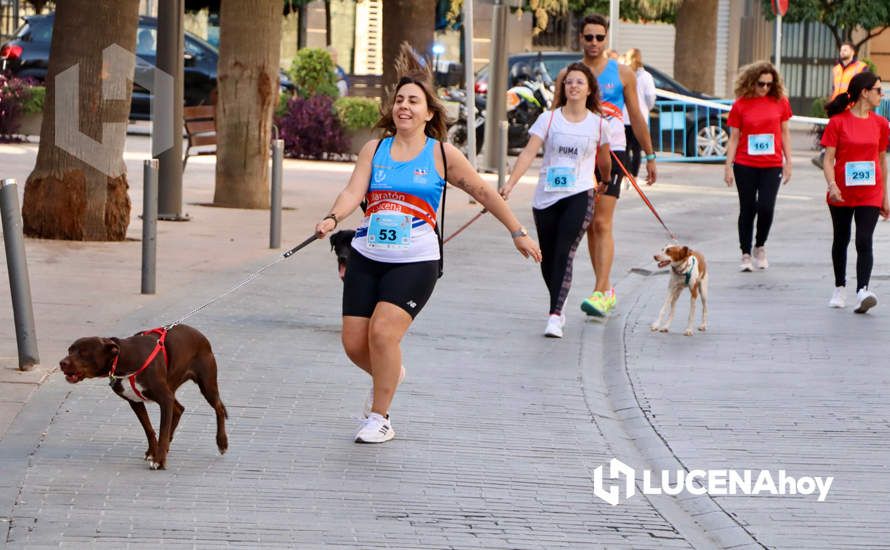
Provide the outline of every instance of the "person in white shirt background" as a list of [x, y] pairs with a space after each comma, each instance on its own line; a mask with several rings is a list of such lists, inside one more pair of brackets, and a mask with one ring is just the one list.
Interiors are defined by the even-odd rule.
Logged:
[[[655, 105], [656, 99], [656, 89], [652, 75], [644, 68], [641, 51], [636, 48], [631, 48], [623, 55], [623, 63], [631, 67], [637, 78], [637, 94], [640, 110], [647, 124], [649, 123], [649, 113]], [[630, 118], [625, 107], [624, 112], [625, 131], [627, 143], [627, 153], [629, 164], [627, 168], [634, 177], [638, 176], [641, 163], [641, 145], [634, 135], [630, 122]]]

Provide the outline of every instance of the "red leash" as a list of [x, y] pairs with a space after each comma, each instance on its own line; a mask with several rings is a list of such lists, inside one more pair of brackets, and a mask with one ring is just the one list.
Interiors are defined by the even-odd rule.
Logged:
[[662, 219], [651, 202], [628, 171], [615, 154], [614, 152], [611, 152], [612, 157], [615, 162], [617, 162], [622, 171], [631, 183], [638, 193], [643, 201], [667, 232], [672, 240], [676, 241], [677, 239], [675, 235], [668, 227]]

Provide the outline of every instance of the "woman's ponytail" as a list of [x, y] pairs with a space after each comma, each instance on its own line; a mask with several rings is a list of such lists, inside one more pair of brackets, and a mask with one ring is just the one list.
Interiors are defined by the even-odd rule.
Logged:
[[840, 94], [831, 101], [825, 106], [825, 110], [828, 116], [831, 117], [841, 113], [859, 100], [863, 92], [873, 87], [880, 78], [870, 71], [863, 71], [852, 78], [849, 84], [847, 91]]

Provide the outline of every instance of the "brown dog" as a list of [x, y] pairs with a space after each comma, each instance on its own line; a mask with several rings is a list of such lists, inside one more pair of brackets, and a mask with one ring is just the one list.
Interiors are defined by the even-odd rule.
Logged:
[[[688, 287], [691, 294], [690, 309], [687, 327], [683, 334], [692, 337], [696, 300], [700, 294], [702, 303], [702, 321], [698, 329], [705, 332], [707, 325], [707, 303], [708, 297], [707, 289], [708, 275], [706, 263], [703, 255], [685, 246], [665, 246], [660, 254], [653, 255], [659, 267], [671, 266], [670, 279], [668, 285], [668, 295], [656, 321], [651, 326], [652, 331], [668, 332], [671, 323], [674, 315], [676, 303], [683, 289]], [[667, 318], [662, 322], [669, 310]]]
[[[67, 356], [60, 361], [60, 367], [68, 382], [74, 384], [84, 379], [109, 376], [113, 391], [128, 401], [144, 429], [148, 442], [145, 458], [151, 469], [164, 469], [170, 443], [185, 407], [175, 399], [175, 391], [187, 380], [193, 380], [216, 413], [217, 422], [216, 443], [221, 454], [227, 450], [228, 443], [225, 429], [226, 409], [220, 399], [217, 383], [217, 364], [209, 342], [201, 332], [187, 325], [179, 324], [163, 334], [151, 331], [123, 339], [94, 337], [79, 338], [69, 347]], [[154, 400], [160, 407], [160, 436], [156, 438], [144, 402]]]

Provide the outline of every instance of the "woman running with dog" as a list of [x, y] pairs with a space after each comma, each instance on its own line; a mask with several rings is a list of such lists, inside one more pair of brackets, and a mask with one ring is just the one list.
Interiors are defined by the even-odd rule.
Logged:
[[857, 254], [857, 303], [854, 313], [864, 313], [877, 304], [877, 296], [868, 288], [873, 264], [873, 235], [879, 215], [887, 219], [890, 215], [890, 204], [888, 204], [886, 151], [890, 132], [888, 120], [873, 111], [881, 103], [882, 91], [880, 77], [869, 71], [865, 71], [853, 77], [846, 92], [841, 93], [824, 108], [830, 118], [821, 142], [825, 149], [823, 172], [828, 186], [827, 201], [833, 224], [832, 258], [835, 278], [835, 287], [829, 306], [842, 309], [846, 304], [846, 274], [847, 250], [851, 236], [851, 226], [854, 219], [856, 224], [855, 242]]
[[[791, 177], [791, 143], [788, 121], [793, 114], [780, 76], [771, 63], [764, 61], [751, 64], [743, 68], [735, 84], [736, 99], [730, 111], [727, 122], [731, 132], [727, 148], [724, 180], [727, 186], [736, 184], [739, 200], [738, 232], [742, 256], [739, 270], [745, 272], [767, 269], [768, 263], [765, 246], [773, 220], [777, 194], [781, 184], [787, 184]], [[754, 232], [755, 217], [757, 221], [752, 263], [752, 239]]]
[[549, 337], [562, 338], [565, 321], [563, 308], [572, 280], [573, 259], [578, 245], [593, 217], [595, 196], [594, 164], [598, 167], [601, 174], [611, 174], [608, 125], [600, 115], [597, 80], [590, 69], [581, 62], [568, 65], [564, 78], [560, 81], [559, 102], [554, 110], [540, 115], [529, 131], [529, 142], [516, 160], [509, 179], [500, 193], [506, 199], [544, 145], [544, 154], [533, 202], [533, 215], [542, 252], [541, 271], [550, 295], [549, 315], [544, 334]]
[[500, 196], [482, 180], [464, 156], [450, 144], [446, 144], [445, 109], [433, 91], [432, 78], [428, 68], [423, 67], [410, 46], [404, 43], [395, 67], [400, 78], [376, 128], [383, 130], [384, 139], [370, 141], [362, 148], [348, 184], [338, 196], [329, 212], [316, 226], [316, 237], [322, 238], [367, 199], [367, 210], [354, 238], [344, 280], [342, 342], [349, 360], [372, 376], [372, 394], [366, 406], [366, 418], [355, 436], [356, 443], [384, 443], [395, 435], [388, 413], [396, 388], [404, 376], [400, 343], [412, 322], [431, 296], [440, 272], [441, 238], [437, 233], [437, 213], [446, 181], [471, 195], [506, 227], [515, 247], [524, 256], [540, 261], [541, 251]]

